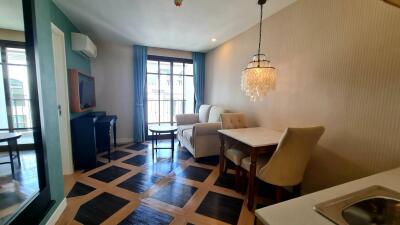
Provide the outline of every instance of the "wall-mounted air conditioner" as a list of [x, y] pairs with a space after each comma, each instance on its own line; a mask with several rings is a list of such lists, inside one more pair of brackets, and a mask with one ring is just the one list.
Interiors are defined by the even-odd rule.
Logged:
[[71, 34], [72, 44], [72, 48], [75, 52], [76, 51], [80, 52], [88, 57], [93, 59], [96, 58], [97, 54], [97, 49], [95, 45], [90, 39], [88, 36], [80, 33], [76, 33], [72, 32]]

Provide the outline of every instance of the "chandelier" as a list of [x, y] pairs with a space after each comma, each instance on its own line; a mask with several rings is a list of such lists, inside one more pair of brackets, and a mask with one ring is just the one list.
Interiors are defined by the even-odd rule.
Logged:
[[175, 5], [178, 7], [180, 7], [182, 4], [183, 0], [174, 0]]
[[266, 55], [260, 53], [261, 46], [262, 32], [263, 6], [267, 0], [259, 0], [258, 3], [260, 6], [260, 17], [259, 34], [258, 53], [252, 57], [252, 61], [248, 63], [247, 67], [242, 71], [242, 75], [241, 84], [242, 90], [245, 94], [245, 95], [250, 97], [250, 101], [254, 102], [258, 101], [262, 101], [262, 97], [267, 95], [269, 91], [275, 88], [276, 78], [276, 68], [272, 67], [270, 61], [266, 59]]

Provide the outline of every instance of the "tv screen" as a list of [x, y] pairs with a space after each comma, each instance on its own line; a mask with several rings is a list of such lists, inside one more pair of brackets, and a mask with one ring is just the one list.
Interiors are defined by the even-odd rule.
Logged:
[[79, 74], [79, 91], [80, 103], [80, 107], [81, 109], [85, 109], [90, 108], [95, 106], [95, 91], [94, 80], [93, 78], [80, 73]]

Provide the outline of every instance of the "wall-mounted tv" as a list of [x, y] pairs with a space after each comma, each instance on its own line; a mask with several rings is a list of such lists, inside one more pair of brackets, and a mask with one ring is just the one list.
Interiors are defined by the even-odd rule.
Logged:
[[77, 70], [73, 69], [69, 71], [69, 86], [70, 104], [71, 112], [83, 112], [93, 108], [96, 106], [95, 95], [95, 81], [93, 77], [83, 74]]

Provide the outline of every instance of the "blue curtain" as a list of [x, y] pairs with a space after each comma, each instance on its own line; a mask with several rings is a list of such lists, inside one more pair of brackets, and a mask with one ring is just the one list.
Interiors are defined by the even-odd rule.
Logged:
[[145, 141], [145, 111], [144, 106], [145, 90], [145, 86], [147, 66], [147, 47], [143, 46], [135, 45], [133, 48], [134, 57], [133, 61], [134, 91], [134, 118], [133, 122], [134, 138], [133, 136], [135, 142], [141, 142]]
[[204, 104], [204, 98], [205, 78], [205, 53], [193, 52], [192, 55], [193, 60], [194, 76], [194, 81], [195, 97], [196, 103], [195, 107], [195, 111], [198, 112], [201, 105]]

